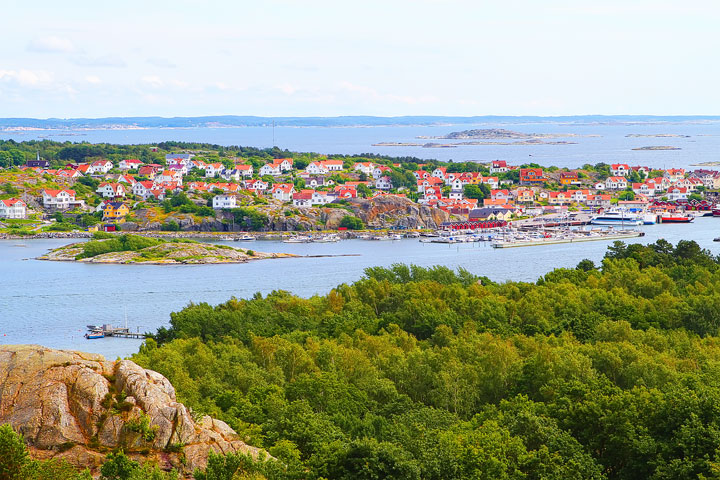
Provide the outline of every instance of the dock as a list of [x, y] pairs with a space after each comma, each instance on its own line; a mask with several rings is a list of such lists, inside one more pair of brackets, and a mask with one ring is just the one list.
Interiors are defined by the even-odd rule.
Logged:
[[136, 339], [143, 339], [148, 338], [148, 334], [137, 332], [132, 332], [126, 327], [114, 327], [108, 323], [101, 326], [92, 326], [88, 325], [88, 330], [89, 334], [101, 334], [105, 337], [112, 337]]
[[620, 240], [644, 236], [644, 232], [636, 231], [631, 231], [624, 233], [616, 233], [604, 235], [572, 236], [574, 237], [552, 237], [539, 239], [523, 240], [497, 240], [490, 245], [495, 248], [508, 248], [545, 245], [571, 243], [607, 240]]

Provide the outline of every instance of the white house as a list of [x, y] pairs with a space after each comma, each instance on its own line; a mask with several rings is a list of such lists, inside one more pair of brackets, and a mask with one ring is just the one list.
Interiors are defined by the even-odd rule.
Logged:
[[221, 174], [224, 170], [224, 166], [222, 163], [216, 162], [217, 163], [205, 164], [205, 172], [204, 177], [214, 177]]
[[612, 190], [625, 190], [628, 185], [627, 181], [624, 177], [620, 176], [611, 176], [605, 181], [605, 185], [607, 189]]
[[373, 179], [377, 179], [383, 176], [387, 175], [388, 172], [391, 171], [391, 168], [383, 165], [378, 165], [373, 169], [372, 174]]
[[322, 166], [330, 172], [337, 171], [341, 171], [344, 169], [344, 165], [343, 161], [339, 160], [326, 160], [320, 162]]
[[237, 164], [236, 166], [235, 164], [235, 169], [239, 172], [241, 176], [245, 178], [249, 178], [253, 176], [254, 172], [253, 166], [251, 165], [241, 164]]
[[99, 160], [92, 163], [88, 169], [88, 173], [93, 174], [104, 174], [110, 171], [113, 167], [113, 163], [108, 160]]
[[313, 198], [313, 190], [302, 190], [293, 194], [293, 205], [297, 207], [311, 207]]
[[312, 162], [306, 166], [306, 173], [313, 175], [323, 175], [329, 173], [329, 169], [323, 165], [323, 162]]
[[122, 183], [101, 183], [96, 191], [100, 195], [106, 198], [124, 197], [126, 190]]
[[373, 169], [374, 171], [375, 166], [373, 163], [369, 162], [359, 162], [354, 164], [354, 171], [358, 171], [367, 175], [372, 175]]
[[139, 167], [143, 162], [137, 159], [124, 159], [126, 160], [121, 160], [119, 163], [119, 168], [122, 170], [131, 170], [139, 168]]
[[332, 202], [336, 198], [335, 195], [325, 191], [312, 191], [312, 205], [323, 205]]
[[432, 171], [432, 176], [442, 179], [443, 181], [446, 179], [447, 173], [446, 168], [444, 167], [439, 167]]
[[508, 171], [509, 170], [506, 161], [502, 160], [496, 160], [491, 163], [490, 172], [495, 174], [498, 173], [504, 173]]
[[624, 177], [628, 176], [631, 170], [628, 164], [612, 164], [611, 166], [611, 170], [612, 176], [620, 176]]
[[60, 210], [70, 208], [70, 204], [75, 203], [75, 197], [76, 191], [67, 189], [58, 190], [46, 189], [42, 191], [43, 201], [43, 205], [48, 208], [52, 208]]
[[262, 166], [259, 171], [259, 175], [262, 176], [269, 175], [274, 176], [278, 176], [282, 174], [279, 164], [269, 163]]
[[21, 199], [15, 198], [10, 198], [12, 199], [0, 200], [0, 218], [17, 219], [22, 219], [26, 217], [26, 204]]
[[253, 191], [257, 193], [261, 193], [267, 190], [268, 186], [269, 186], [267, 182], [263, 182], [262, 180], [256, 180], [252, 179], [250, 180], [245, 180], [243, 183], [243, 188], [247, 190]]
[[234, 195], [230, 195], [223, 194], [219, 195], [215, 195], [213, 198], [213, 209], [229, 209], [237, 207], [237, 197]]
[[271, 188], [270, 192], [274, 199], [282, 201], [291, 201], [293, 198], [293, 194], [295, 191], [293, 184], [276, 184]]
[[181, 172], [172, 170], [165, 170], [161, 173], [159, 173], [153, 178], [155, 184], [172, 183], [177, 183], [178, 185], [182, 185], [182, 180], [183, 176]]
[[132, 185], [132, 193], [137, 196], [146, 199], [150, 196], [150, 192], [153, 188], [153, 181], [138, 181]]
[[687, 200], [688, 193], [688, 189], [685, 187], [673, 187], [668, 190], [667, 197], [669, 201]]
[[381, 190], [391, 190], [393, 187], [392, 181], [391, 181], [390, 177], [386, 176], [382, 176], [375, 181], [375, 188]]

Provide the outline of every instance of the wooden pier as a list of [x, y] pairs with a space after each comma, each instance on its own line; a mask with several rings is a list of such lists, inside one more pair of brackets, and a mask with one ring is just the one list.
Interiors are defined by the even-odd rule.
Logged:
[[103, 334], [104, 337], [115, 337], [122, 338], [141, 339], [149, 338], [149, 334], [137, 332], [132, 332], [126, 327], [114, 327], [108, 324], [106, 324], [95, 328], [88, 328], [89, 334]]

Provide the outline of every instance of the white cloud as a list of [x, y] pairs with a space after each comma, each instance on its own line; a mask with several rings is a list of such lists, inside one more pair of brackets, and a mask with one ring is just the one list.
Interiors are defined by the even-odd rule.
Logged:
[[88, 83], [93, 84], [98, 84], [102, 83], [101, 79], [97, 76], [93, 75], [90, 75], [85, 77], [85, 81]]
[[72, 41], [66, 38], [54, 36], [46, 36], [33, 39], [27, 46], [28, 51], [44, 53], [70, 53], [75, 51], [75, 47], [72, 42]]
[[36, 71], [24, 69], [18, 70], [0, 70], [0, 81], [22, 87], [40, 87], [50, 85], [52, 81], [52, 75], [44, 71]]
[[152, 88], [161, 88], [165, 86], [165, 82], [158, 76], [153, 75], [149, 76], [145, 76], [141, 78], [141, 82], [148, 86]]

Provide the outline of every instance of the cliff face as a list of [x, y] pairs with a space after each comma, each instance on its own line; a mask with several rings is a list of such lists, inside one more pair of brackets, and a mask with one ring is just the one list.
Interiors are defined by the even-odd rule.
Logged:
[[34, 458], [64, 458], [77, 466], [94, 468], [101, 464], [106, 453], [121, 446], [129, 456], [139, 459], [156, 461], [164, 468], [174, 467], [186, 474], [192, 473], [195, 468], [204, 467], [210, 450], [223, 453], [242, 452], [256, 455], [260, 450], [243, 443], [226, 423], [207, 416], [196, 420], [184, 405], [177, 402], [174, 388], [166, 378], [156, 372], [144, 369], [130, 361], [108, 362], [100, 355], [69, 351], [59, 351], [33, 345], [0, 345], [0, 424], [9, 423], [24, 436]]
[[392, 226], [403, 228], [437, 228], [440, 224], [451, 220], [451, 215], [443, 210], [418, 204], [406, 198], [390, 195], [386, 195], [369, 200], [361, 199], [353, 199], [349, 203], [358, 216], [366, 225], [384, 228]]

